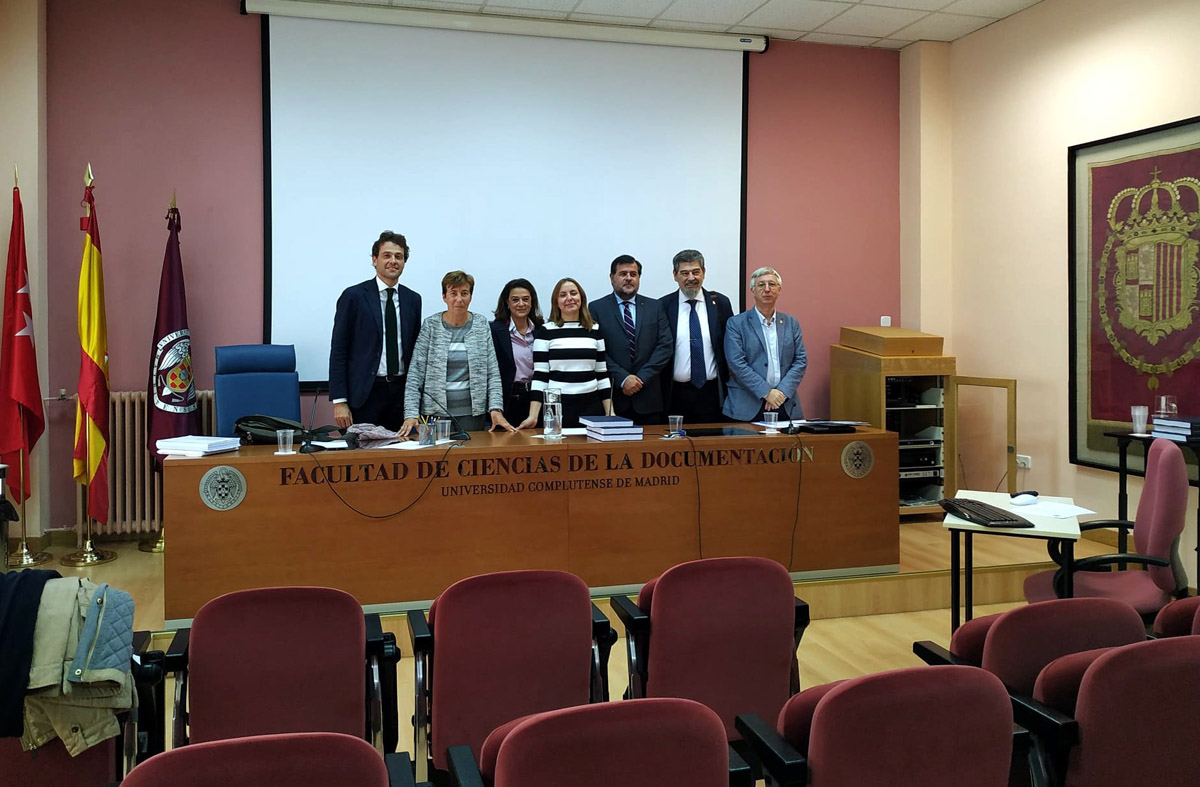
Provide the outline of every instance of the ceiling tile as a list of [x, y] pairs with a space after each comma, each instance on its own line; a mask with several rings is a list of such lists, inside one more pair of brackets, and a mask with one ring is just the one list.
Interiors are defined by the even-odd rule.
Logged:
[[831, 34], [817, 32], [807, 34], [800, 40], [810, 43], [816, 43], [863, 47], [870, 46], [879, 39], [875, 37], [853, 36]]
[[856, 5], [820, 28], [820, 32], [848, 35], [887, 37], [897, 30], [927, 15], [924, 11]]
[[646, 20], [657, 17], [670, 4], [671, 0], [582, 0], [575, 10], [575, 14], [585, 14], [612, 17], [636, 18]]
[[929, 11], [940, 10], [955, 0], [861, 0], [861, 4], [866, 5]]
[[903, 48], [914, 42], [895, 39], [883, 39], [876, 42], [873, 46], [875, 48], [882, 48], [898, 50]]
[[805, 31], [814, 30], [850, 8], [851, 4], [819, 0], [771, 0], [740, 23], [746, 25]]
[[668, 29], [713, 32], [725, 32], [730, 26], [726, 24], [716, 24], [660, 18], [651, 22], [649, 26], [658, 29]]
[[941, 10], [948, 12], [990, 17], [996, 19], [1006, 17], [1038, 3], [1041, 0], [957, 0]]
[[897, 37], [919, 40], [953, 41], [996, 21], [985, 17], [958, 15], [938, 12], [930, 15], [896, 32]]
[[774, 39], [795, 40], [805, 33], [802, 31], [781, 29], [756, 26], [749, 26], [741, 25], [730, 28], [729, 32], [733, 33], [759, 35], [765, 35]]
[[764, 4], [765, 0], [676, 0], [661, 14], [661, 18], [695, 22], [722, 23], [729, 26], [740, 22], [749, 14]]
[[[544, 12], [559, 12], [562, 16], [573, 10], [579, 0], [486, 0], [483, 10], [485, 13], [491, 11], [502, 13], [510, 13], [499, 9], [516, 9], [528, 12], [528, 16], [537, 16]], [[554, 18], [562, 18], [556, 14]]]
[[638, 17], [614, 16], [580, 13], [571, 13], [568, 18], [570, 21], [593, 22], [591, 23], [618, 25], [643, 27], [647, 26], [650, 20], [646, 18]]

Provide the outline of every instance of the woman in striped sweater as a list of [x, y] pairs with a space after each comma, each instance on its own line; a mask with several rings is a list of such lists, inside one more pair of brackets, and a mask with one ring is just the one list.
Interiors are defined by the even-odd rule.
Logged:
[[580, 415], [613, 415], [610, 384], [605, 361], [605, 345], [597, 326], [588, 311], [586, 295], [582, 287], [574, 279], [564, 278], [554, 288], [549, 319], [535, 329], [533, 347], [534, 372], [530, 395], [530, 413], [518, 428], [529, 428], [536, 425], [547, 388], [558, 388], [561, 392], [564, 427], [578, 427]]

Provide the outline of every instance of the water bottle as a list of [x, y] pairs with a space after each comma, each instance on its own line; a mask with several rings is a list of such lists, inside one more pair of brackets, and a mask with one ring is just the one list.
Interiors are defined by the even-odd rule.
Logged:
[[543, 422], [543, 433], [545, 438], [557, 440], [562, 438], [562, 414], [561, 393], [560, 389], [552, 389], [544, 391]]

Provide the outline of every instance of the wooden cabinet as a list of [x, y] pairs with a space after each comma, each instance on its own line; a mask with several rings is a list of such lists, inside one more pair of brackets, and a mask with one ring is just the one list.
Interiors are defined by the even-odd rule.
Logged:
[[898, 502], [900, 515], [941, 512], [936, 502], [943, 496], [948, 474], [953, 474], [952, 455], [945, 447], [947, 419], [946, 389], [955, 371], [955, 358], [941, 354], [942, 338], [901, 328], [881, 327], [842, 327], [840, 344], [831, 346], [831, 418], [841, 420], [861, 420], [896, 433], [899, 440]]

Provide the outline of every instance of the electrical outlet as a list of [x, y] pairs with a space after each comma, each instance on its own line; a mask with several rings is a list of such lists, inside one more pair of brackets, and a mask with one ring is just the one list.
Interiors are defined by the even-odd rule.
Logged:
[[1031, 456], [1019, 454], [1016, 457], [1016, 464], [1019, 469], [1032, 469], [1032, 460]]

